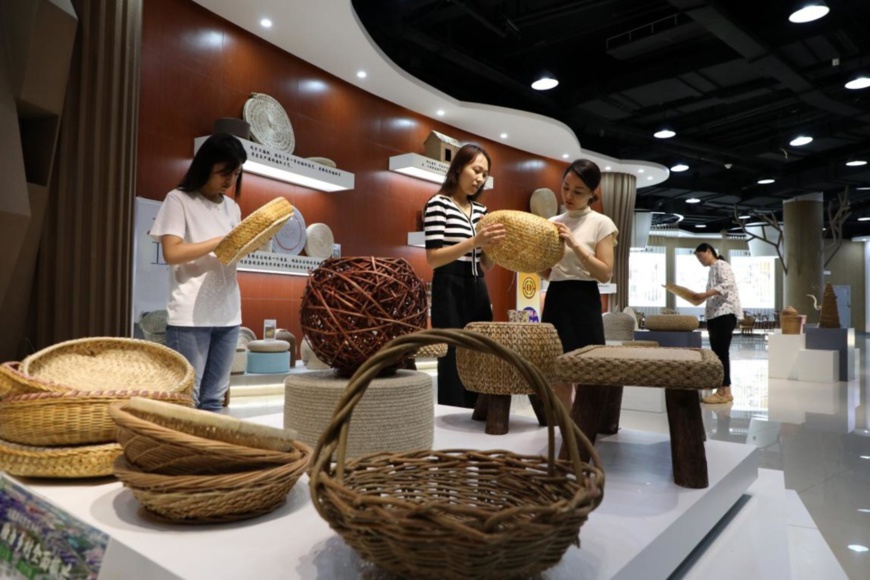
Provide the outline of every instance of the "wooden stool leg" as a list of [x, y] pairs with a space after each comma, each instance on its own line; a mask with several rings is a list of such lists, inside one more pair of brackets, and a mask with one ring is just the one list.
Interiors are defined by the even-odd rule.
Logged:
[[488, 400], [487, 402], [488, 396], [484, 394], [479, 392], [472, 415], [472, 420], [479, 421], [487, 421]]
[[683, 487], [699, 489], [709, 487], [706, 457], [704, 445], [704, 430], [697, 393], [691, 390], [677, 389], [665, 389], [666, 405], [669, 424], [674, 482]]
[[608, 389], [607, 396], [601, 420], [598, 426], [598, 432], [602, 434], [616, 434], [619, 429], [621, 406], [623, 391], [623, 386], [615, 386]]
[[508, 428], [510, 408], [512, 399], [511, 395], [487, 395], [487, 415], [485, 433], [492, 435], [502, 435], [508, 433]]
[[543, 406], [543, 402], [539, 395], [528, 395], [530, 403], [538, 421], [540, 426], [547, 426], [547, 421]]
[[[611, 387], [592, 385], [576, 385], [575, 394], [571, 412], [572, 419], [589, 439], [590, 443], [594, 445], [606, 401], [608, 391]], [[567, 451], [564, 442], [560, 452], [560, 458], [567, 459]], [[589, 456], [581, 449], [581, 456], [584, 461], [589, 461]]]

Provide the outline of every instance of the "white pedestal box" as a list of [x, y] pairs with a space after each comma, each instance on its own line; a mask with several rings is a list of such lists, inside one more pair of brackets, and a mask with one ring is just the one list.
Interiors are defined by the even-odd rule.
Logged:
[[798, 380], [810, 382], [839, 382], [839, 351], [828, 350], [802, 349], [798, 353]]
[[776, 333], [768, 336], [768, 354], [769, 366], [768, 377], [773, 378], [778, 378], [794, 380], [798, 380], [798, 368], [797, 361], [798, 353], [805, 348], [805, 334], [786, 334]]

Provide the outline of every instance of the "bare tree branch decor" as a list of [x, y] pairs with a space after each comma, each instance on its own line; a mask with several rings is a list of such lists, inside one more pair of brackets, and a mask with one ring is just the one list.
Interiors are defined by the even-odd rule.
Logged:
[[[744, 233], [752, 239], [756, 239], [771, 245], [775, 248], [785, 275], [788, 275], [788, 267], [783, 253], [784, 243], [784, 236], [782, 224], [776, 219], [775, 215], [750, 213], [748, 218], [741, 218], [736, 203], [733, 207], [734, 215], [734, 221], [741, 229]], [[761, 235], [760, 236], [746, 229], [746, 225], [751, 221], [759, 221], [764, 222], [764, 226], [760, 228]], [[768, 227], [773, 228], [779, 234], [776, 240], [768, 239], [767, 230]]]
[[843, 239], [843, 225], [851, 213], [851, 209], [849, 201], [849, 189], [847, 185], [843, 191], [839, 194], [837, 200], [831, 200], [827, 207], [827, 220], [831, 233], [832, 238], [830, 242], [826, 242], [821, 251], [823, 256], [828, 255], [824, 262], [824, 266], [828, 265], [842, 245]]

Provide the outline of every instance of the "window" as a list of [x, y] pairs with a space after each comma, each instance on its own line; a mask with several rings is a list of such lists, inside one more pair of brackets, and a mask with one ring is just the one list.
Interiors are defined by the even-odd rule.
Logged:
[[649, 247], [644, 250], [631, 252], [629, 258], [629, 283], [628, 304], [634, 307], [664, 307], [666, 303], [666, 293], [663, 286], [666, 282], [666, 259], [664, 247]]
[[[675, 255], [675, 284], [686, 287], [695, 292], [702, 292], [706, 290], [709, 270], [699, 262], [694, 253], [694, 249], [688, 248], [677, 248]], [[677, 296], [675, 304], [677, 308], [699, 308]]]
[[735, 250], [730, 252], [730, 262], [739, 291], [741, 306], [744, 310], [752, 312], [762, 309], [773, 309], [775, 305], [775, 294], [776, 290], [775, 277], [775, 257], [770, 256], [758, 257], [752, 257], [748, 251], [742, 250]]

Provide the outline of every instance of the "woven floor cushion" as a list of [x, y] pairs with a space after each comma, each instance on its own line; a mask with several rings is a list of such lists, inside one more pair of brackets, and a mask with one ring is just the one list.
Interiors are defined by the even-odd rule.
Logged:
[[589, 385], [624, 385], [692, 389], [710, 389], [721, 387], [724, 373], [721, 362], [713, 351], [705, 349], [605, 346], [594, 345], [578, 349], [557, 357], [554, 363], [554, 373], [558, 378], [567, 382]]
[[605, 338], [607, 340], [628, 341], [633, 340], [636, 320], [632, 315], [622, 312], [608, 312], [603, 314], [602, 318]]
[[698, 318], [692, 315], [668, 314], [661, 314], [659, 315], [648, 315], [645, 320], [645, 329], [655, 331], [693, 331], [699, 328], [699, 322]]
[[[548, 379], [552, 376], [552, 364], [563, 351], [560, 339], [553, 325], [545, 323], [493, 322], [475, 322], [466, 325], [465, 330], [482, 334], [515, 351], [521, 356], [538, 367]], [[458, 347], [456, 357], [459, 376], [467, 390], [480, 393], [501, 395], [514, 394], [533, 394], [534, 392], [520, 376], [514, 366], [492, 355]]]
[[[373, 379], [355, 408], [349, 426], [347, 447], [348, 457], [359, 457], [379, 452], [400, 452], [431, 448], [434, 435], [434, 398], [432, 377], [426, 373], [413, 371], [397, 371], [395, 375]], [[336, 406], [348, 384], [348, 379], [339, 377], [331, 370], [289, 375], [285, 380], [284, 427], [298, 431], [298, 439], [315, 447], [324, 428], [331, 422]]]
[[247, 345], [248, 350], [251, 352], [266, 352], [264, 353], [287, 352], [290, 348], [290, 342], [283, 340], [272, 339], [270, 340], [258, 340], [250, 341]]

